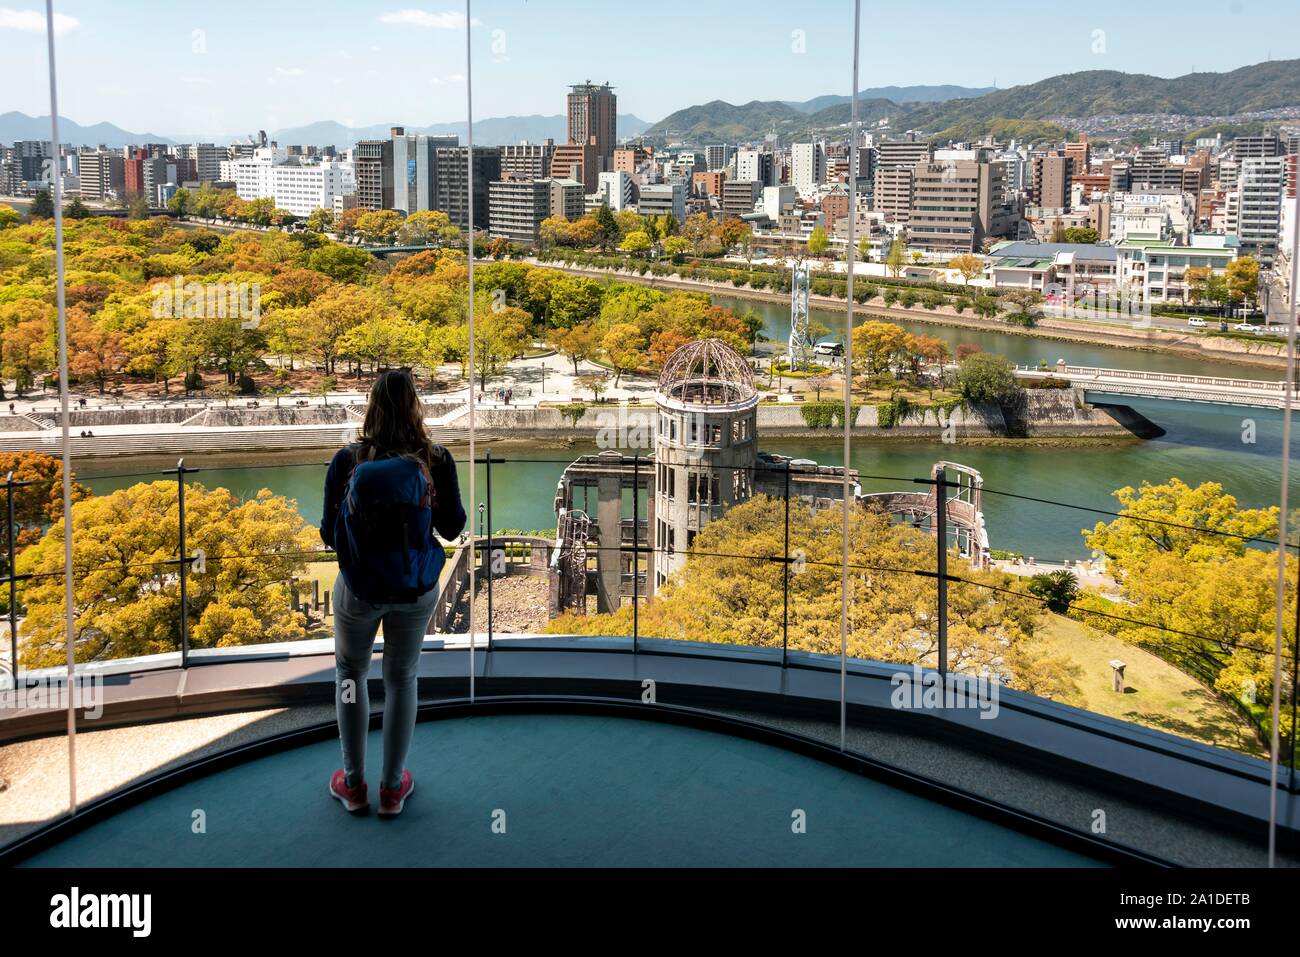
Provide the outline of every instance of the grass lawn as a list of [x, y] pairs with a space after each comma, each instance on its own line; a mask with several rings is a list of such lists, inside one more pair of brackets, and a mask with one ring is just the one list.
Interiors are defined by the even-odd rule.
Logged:
[[[1267, 750], [1240, 715], [1190, 676], [1157, 657], [1112, 636], [1062, 616], [1049, 613], [1037, 632], [1047, 651], [1063, 657], [1081, 669], [1074, 682], [1078, 692], [1063, 699], [1063, 703], [1192, 739], [1266, 758]], [[1108, 662], [1114, 658], [1126, 662], [1124, 694], [1112, 691], [1112, 670]]]

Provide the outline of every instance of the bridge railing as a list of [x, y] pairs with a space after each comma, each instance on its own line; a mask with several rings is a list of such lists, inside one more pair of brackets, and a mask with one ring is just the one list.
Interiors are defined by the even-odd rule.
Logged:
[[1205, 376], [1186, 374], [1067, 365], [1046, 368], [1027, 366], [1017, 368], [1018, 374], [1033, 376], [1063, 376], [1073, 379], [1106, 379], [1116, 381], [1150, 382], [1183, 384], [1195, 387], [1211, 387], [1253, 392], [1283, 392], [1285, 380], [1260, 380]]

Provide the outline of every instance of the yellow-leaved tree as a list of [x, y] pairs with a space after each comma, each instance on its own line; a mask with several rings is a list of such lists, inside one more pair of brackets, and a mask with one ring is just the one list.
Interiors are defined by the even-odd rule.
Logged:
[[[74, 634], [76, 660], [84, 662], [179, 650], [179, 633], [178, 516], [177, 483], [159, 480], [88, 498], [73, 504]], [[307, 636], [307, 619], [291, 608], [290, 581], [305, 569], [310, 553], [320, 548], [318, 535], [299, 515], [295, 501], [263, 491], [243, 502], [223, 488], [208, 490], [195, 482], [186, 488], [187, 549], [192, 558], [202, 553], [203, 561], [188, 574], [187, 591], [191, 648], [207, 648], [299, 639]], [[27, 615], [22, 631], [21, 662], [28, 667], [54, 666], [64, 662], [63, 521], [58, 520], [38, 543], [23, 551], [17, 563], [20, 573], [35, 576], [22, 588]]]
[[[742, 645], [781, 647], [783, 630], [784, 542], [785, 501], [759, 494], [704, 527], [694, 538], [686, 564], [640, 612], [641, 635]], [[892, 524], [884, 514], [860, 508], [850, 512], [848, 653], [851, 657], [933, 667], [937, 664], [938, 640], [937, 592], [934, 577], [916, 573], [934, 570], [935, 540], [924, 532]], [[949, 574], [966, 580], [949, 584], [949, 665], [958, 672], [995, 677], [1014, 688], [1049, 697], [1065, 695], [1072, 689], [1072, 666], [1038, 648], [1033, 631], [1042, 604], [1014, 591], [1014, 579], [998, 572], [978, 572], [957, 556], [949, 556]], [[790, 554], [789, 649], [833, 655], [840, 654], [842, 512], [837, 508], [815, 511], [797, 502], [790, 505]], [[631, 608], [608, 614], [560, 616], [550, 624], [552, 633], [628, 634], [631, 628]]]

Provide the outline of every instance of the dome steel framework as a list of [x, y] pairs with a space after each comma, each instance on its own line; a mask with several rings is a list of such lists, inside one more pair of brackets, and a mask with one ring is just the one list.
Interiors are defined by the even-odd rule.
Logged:
[[721, 340], [710, 338], [691, 342], [678, 348], [665, 363], [658, 379], [657, 390], [661, 396], [695, 405], [731, 404], [751, 399], [757, 395], [751, 367], [741, 354]]

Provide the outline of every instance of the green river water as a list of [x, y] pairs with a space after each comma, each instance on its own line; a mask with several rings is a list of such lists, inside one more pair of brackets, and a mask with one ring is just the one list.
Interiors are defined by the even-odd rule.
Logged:
[[[854, 438], [850, 463], [864, 474], [862, 485], [867, 491], [910, 487], [910, 478], [926, 476], [933, 462], [946, 459], [974, 466], [982, 472], [987, 490], [984, 506], [992, 547], [1013, 550], [1045, 560], [1087, 556], [1080, 531], [1106, 518], [1083, 510], [1010, 498], [995, 492], [1009, 492], [1088, 508], [1113, 509], [1112, 490], [1144, 481], [1159, 483], [1176, 476], [1191, 484], [1218, 481], [1246, 507], [1278, 504], [1280, 489], [1281, 414], [1269, 411], [1158, 400], [1134, 400], [1130, 404], [1168, 431], [1161, 439], [1072, 446], [1021, 444], [980, 445]], [[1280, 378], [1278, 371], [1104, 346], [1038, 340], [1008, 334], [902, 323], [906, 327], [945, 338], [952, 345], [968, 342], [1024, 365], [1064, 357], [1068, 363], [1256, 378]], [[493, 529], [554, 529], [553, 494], [564, 464], [595, 446], [547, 447], [514, 442], [482, 444], [501, 460], [491, 468]], [[263, 488], [295, 498], [305, 519], [319, 522], [326, 453], [190, 456], [185, 464], [203, 469], [190, 480], [248, 497]], [[136, 474], [170, 466], [164, 459], [134, 459], [80, 464], [78, 476], [99, 494], [143, 480]], [[842, 464], [842, 440], [830, 437], [823, 441], [775, 439], [762, 442], [763, 448], [832, 465]], [[714, 301], [733, 308], [753, 308], [765, 317], [769, 337], [782, 338], [788, 311], [784, 306], [718, 296]], [[477, 466], [478, 502], [486, 502], [486, 467]], [[464, 449], [457, 449], [463, 494], [469, 498]], [[1300, 503], [1299, 481], [1291, 488], [1292, 503]], [[1253, 420], [1254, 443], [1243, 441], [1250, 429]], [[827, 324], [835, 317], [825, 313], [819, 320]]]

